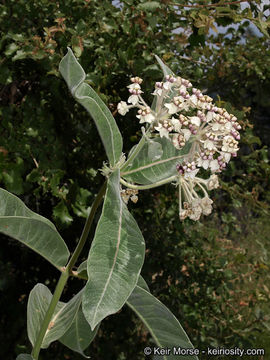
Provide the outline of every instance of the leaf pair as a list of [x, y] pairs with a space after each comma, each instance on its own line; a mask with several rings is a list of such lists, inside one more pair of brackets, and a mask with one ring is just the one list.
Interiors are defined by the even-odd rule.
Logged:
[[[82, 312], [81, 305], [83, 289], [78, 293], [68, 303], [58, 302], [55, 310], [49, 325], [42, 342], [41, 348], [46, 348], [54, 341], [58, 340], [73, 350], [85, 356], [83, 352], [90, 344], [96, 333], [97, 329], [92, 331]], [[34, 346], [46, 313], [52, 298], [52, 295], [49, 289], [43, 284], [37, 284], [30, 293], [28, 301], [27, 312], [27, 326], [28, 336], [31, 343]]]

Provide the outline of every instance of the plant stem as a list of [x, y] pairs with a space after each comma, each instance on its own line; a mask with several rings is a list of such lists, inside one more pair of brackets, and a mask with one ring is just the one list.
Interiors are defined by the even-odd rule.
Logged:
[[69, 276], [69, 274], [67, 271], [63, 271], [59, 279], [53, 296], [43, 321], [36, 341], [32, 351], [32, 357], [36, 360], [38, 360], [40, 350], [42, 343], [44, 337], [52, 317], [56, 306], [60, 298], [64, 288]]
[[137, 145], [135, 149], [131, 155], [123, 165], [120, 169], [121, 171], [121, 172], [127, 168], [130, 163], [131, 163], [141, 150], [145, 143], [147, 138], [147, 136], [150, 130], [150, 127], [142, 137]]
[[90, 231], [93, 220], [97, 209], [101, 202], [106, 190], [107, 182], [105, 181], [95, 199], [90, 212], [87, 219], [79, 241], [76, 248], [67, 265], [64, 269], [59, 279], [53, 296], [43, 321], [35, 343], [32, 352], [32, 357], [36, 360], [38, 360], [39, 355], [41, 346], [45, 335], [49, 325], [57, 304], [61, 296], [65, 286], [72, 271], [72, 268], [76, 262], [84, 246]]
[[105, 181], [99, 192], [96, 197], [94, 202], [91, 208], [91, 210], [87, 219], [85, 223], [84, 228], [79, 241], [75, 250], [67, 266], [69, 273], [71, 272], [72, 268], [75, 264], [84, 246], [90, 231], [95, 214], [98, 207], [105, 193], [107, 184], [107, 181]]
[[169, 183], [177, 179], [178, 177], [178, 175], [175, 175], [170, 177], [155, 183], [147, 185], [138, 185], [129, 183], [124, 180], [125, 179], [120, 178], [120, 182], [127, 187], [132, 189], [141, 190], [145, 190], [161, 186], [162, 185]]

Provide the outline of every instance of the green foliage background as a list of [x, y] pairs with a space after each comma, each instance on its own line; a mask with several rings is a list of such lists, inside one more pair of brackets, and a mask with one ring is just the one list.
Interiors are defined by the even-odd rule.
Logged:
[[[128, 96], [126, 87], [132, 74], [142, 77], [145, 94], [150, 94], [154, 84], [162, 75], [153, 55], [157, 55], [178, 74], [187, 78], [238, 117], [243, 128], [240, 154], [222, 176], [222, 188], [212, 193], [215, 206], [213, 214], [197, 223], [190, 221], [179, 223], [176, 188], [169, 186], [141, 193], [137, 204], [130, 206], [146, 239], [147, 249], [143, 274], [154, 294], [170, 308], [179, 319], [196, 347], [218, 346], [263, 348], [270, 353], [269, 341], [270, 335], [269, 223], [270, 171], [269, 160], [270, 72], [269, 23], [265, 16], [269, 5], [261, 5], [261, 1], [249, 1], [249, 6], [243, 9], [237, 1], [197, 1], [184, 8], [185, 0], [163, 1], [125, 0], [119, 2], [88, 0], [51, 1], [47, 0], [8, 0], [0, 4], [0, 49], [1, 53], [0, 84], [1, 117], [0, 128], [0, 185], [18, 196], [33, 210], [53, 220], [71, 249], [75, 248], [87, 211], [102, 181], [102, 175], [97, 171], [105, 160], [105, 154], [92, 121], [81, 106], [75, 103], [58, 71], [58, 65], [68, 46], [72, 48], [87, 73], [87, 80], [109, 106], [116, 119], [125, 141], [124, 146], [127, 152], [140, 138], [140, 127], [133, 112], [123, 118], [116, 113], [117, 103]], [[45, 261], [13, 241], [1, 235], [0, 262], [0, 327], [1, 356], [8, 360], [30, 347], [26, 333], [26, 311], [27, 297], [36, 282], [43, 282], [53, 291], [58, 275]], [[121, 312], [105, 320], [88, 352], [95, 359], [144, 359], [143, 348], [152, 342], [142, 325], [125, 307]], [[42, 352], [41, 359], [80, 359], [60, 344], [54, 343], [47, 352]], [[81, 287], [77, 280], [71, 280], [62, 300], [68, 299]], [[250, 22], [256, 27], [255, 33], [249, 26]]]

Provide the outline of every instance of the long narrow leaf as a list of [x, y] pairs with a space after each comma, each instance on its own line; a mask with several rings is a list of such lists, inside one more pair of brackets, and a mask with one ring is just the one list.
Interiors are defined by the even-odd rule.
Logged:
[[145, 247], [144, 240], [136, 222], [129, 212], [120, 195], [119, 178], [119, 168], [110, 175], [102, 212], [90, 251], [87, 265], [88, 279], [83, 296], [83, 312], [92, 329], [105, 317], [118, 311], [124, 304], [134, 288], [137, 282], [143, 262]]
[[99, 325], [92, 331], [90, 326], [86, 320], [81, 308], [80, 308], [75, 317], [72, 324], [68, 330], [59, 340], [62, 344], [66, 346], [72, 350], [77, 352], [87, 358], [91, 357], [84, 355], [84, 350], [88, 347], [95, 337], [97, 333]]
[[59, 267], [66, 265], [69, 255], [68, 249], [64, 241], [52, 223], [47, 219], [35, 213], [25, 206], [23, 202], [18, 198], [4, 189], [0, 189], [0, 232], [18, 240], [42, 256], [54, 265], [54, 266]]
[[122, 153], [122, 137], [115, 121], [110, 111], [94, 90], [88, 84], [84, 82], [85, 78], [85, 72], [75, 57], [71, 49], [68, 47], [68, 52], [61, 61], [59, 65], [59, 70], [66, 82], [73, 96], [90, 114], [95, 122], [107, 154], [110, 163], [113, 167], [119, 160]]
[[171, 349], [171, 354], [169, 355], [158, 356], [154, 358], [160, 358], [164, 360], [171, 359], [180, 360], [198, 360], [197, 356], [178, 356], [177, 353], [173, 355], [173, 349], [174, 347], [178, 348], [193, 349], [193, 346], [179, 322], [166, 306], [147, 291], [139, 286], [136, 286], [128, 299], [127, 304], [140, 318], [148, 329], [152, 336], [156, 344], [160, 348], [167, 348]]

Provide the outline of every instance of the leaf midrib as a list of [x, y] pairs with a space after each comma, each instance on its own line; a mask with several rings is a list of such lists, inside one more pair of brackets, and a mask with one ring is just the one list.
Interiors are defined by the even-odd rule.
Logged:
[[109, 282], [112, 276], [115, 266], [121, 240], [122, 219], [123, 208], [123, 204], [121, 198], [119, 200], [120, 204], [119, 217], [119, 224], [117, 241], [115, 255], [113, 261], [112, 267], [105, 285], [99, 301], [96, 307], [93, 319], [93, 323], [95, 323], [96, 316], [101, 302], [108, 287]]

